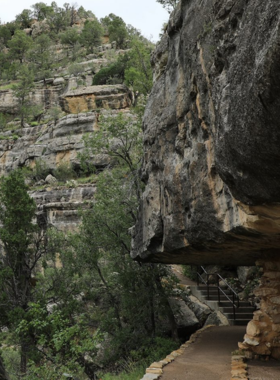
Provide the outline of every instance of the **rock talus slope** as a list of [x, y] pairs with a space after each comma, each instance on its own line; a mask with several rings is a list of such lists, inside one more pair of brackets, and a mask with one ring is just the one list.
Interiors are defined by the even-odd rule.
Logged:
[[182, 0], [170, 19], [167, 29], [152, 57], [154, 68], [154, 86], [148, 101], [144, 119], [144, 160], [141, 173], [146, 184], [137, 222], [132, 232], [133, 236], [132, 256], [140, 260], [169, 263], [253, 265], [258, 258], [277, 258], [280, 246], [280, 149], [280, 8], [276, 0], [207, 0], [203, 1]]

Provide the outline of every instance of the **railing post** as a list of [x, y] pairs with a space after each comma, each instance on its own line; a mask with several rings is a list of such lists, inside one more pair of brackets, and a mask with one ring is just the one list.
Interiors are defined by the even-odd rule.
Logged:
[[217, 273], [216, 276], [217, 287], [218, 295], [218, 301], [220, 304], [220, 290], [219, 281], [219, 277]]
[[233, 292], [233, 311], [234, 321], [236, 319], [235, 312], [235, 295]]

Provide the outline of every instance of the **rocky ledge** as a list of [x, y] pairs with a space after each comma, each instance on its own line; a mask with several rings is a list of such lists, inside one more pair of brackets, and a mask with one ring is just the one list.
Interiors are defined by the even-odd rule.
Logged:
[[[6, 132], [1, 135], [0, 144], [0, 174], [2, 175], [9, 172], [14, 169], [25, 166], [32, 169], [39, 160], [49, 171], [53, 171], [62, 163], [67, 163], [79, 169], [79, 163], [78, 154], [83, 150], [84, 146], [83, 137], [88, 133], [95, 132], [98, 128], [98, 120], [101, 116], [108, 117], [115, 116], [119, 110], [103, 110], [98, 113], [94, 112], [71, 114], [61, 118], [57, 124], [51, 122], [37, 126], [24, 128]], [[103, 167], [107, 165], [109, 161], [108, 156], [99, 154], [92, 159], [92, 163], [97, 167]], [[129, 109], [121, 111], [129, 115]]]
[[63, 110], [69, 113], [74, 113], [85, 112], [94, 110], [102, 108], [109, 109], [122, 109], [130, 107], [132, 103], [132, 95], [128, 88], [124, 85], [118, 84], [120, 85], [93, 86], [89, 86], [72, 90], [67, 91], [61, 98], [61, 105]]
[[72, 232], [77, 229], [81, 220], [79, 213], [79, 210], [87, 208], [92, 201], [96, 190], [96, 186], [88, 184], [89, 185], [77, 186], [72, 188], [60, 187], [48, 187], [44, 189], [31, 191], [30, 195], [35, 201], [37, 205], [37, 217], [41, 225], [46, 225], [54, 227], [61, 231]]

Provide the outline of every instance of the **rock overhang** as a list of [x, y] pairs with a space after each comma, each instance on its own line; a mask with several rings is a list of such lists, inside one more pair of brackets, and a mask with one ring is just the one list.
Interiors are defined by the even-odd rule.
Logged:
[[169, 21], [167, 31], [152, 56], [155, 83], [146, 108], [144, 120], [144, 161], [142, 167], [142, 175], [146, 185], [139, 211], [138, 219], [133, 231], [132, 256], [138, 260], [171, 263], [253, 265], [258, 258], [270, 258], [279, 257], [280, 249], [280, 106], [280, 68], [278, 64], [280, 52], [280, 10], [275, 1], [220, 1], [208, 0], [201, 4], [193, 0], [181, 2]]

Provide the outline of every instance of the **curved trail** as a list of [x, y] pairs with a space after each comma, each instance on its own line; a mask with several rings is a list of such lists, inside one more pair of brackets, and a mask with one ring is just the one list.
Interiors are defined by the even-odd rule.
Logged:
[[219, 326], [210, 328], [202, 333], [195, 343], [190, 345], [181, 356], [179, 356], [171, 363], [164, 367], [163, 374], [160, 379], [163, 380], [229, 380], [231, 377], [231, 355], [232, 351], [236, 350], [238, 341], [242, 341], [245, 331], [245, 326], [226, 326], [218, 327]]
[[[226, 326], [220, 327], [216, 326], [204, 331], [200, 336], [195, 343], [190, 345], [181, 356], [178, 356], [174, 361], [163, 368], [163, 375], [159, 378], [162, 380], [231, 380], [231, 353], [238, 349], [238, 342], [242, 342], [246, 330], [246, 326]], [[250, 380], [280, 380], [280, 361], [271, 360], [267, 362], [255, 360], [248, 361], [248, 374]], [[187, 285], [196, 285], [195, 282], [184, 276], [181, 266], [177, 265], [171, 265], [172, 270], [179, 280], [180, 284]]]

